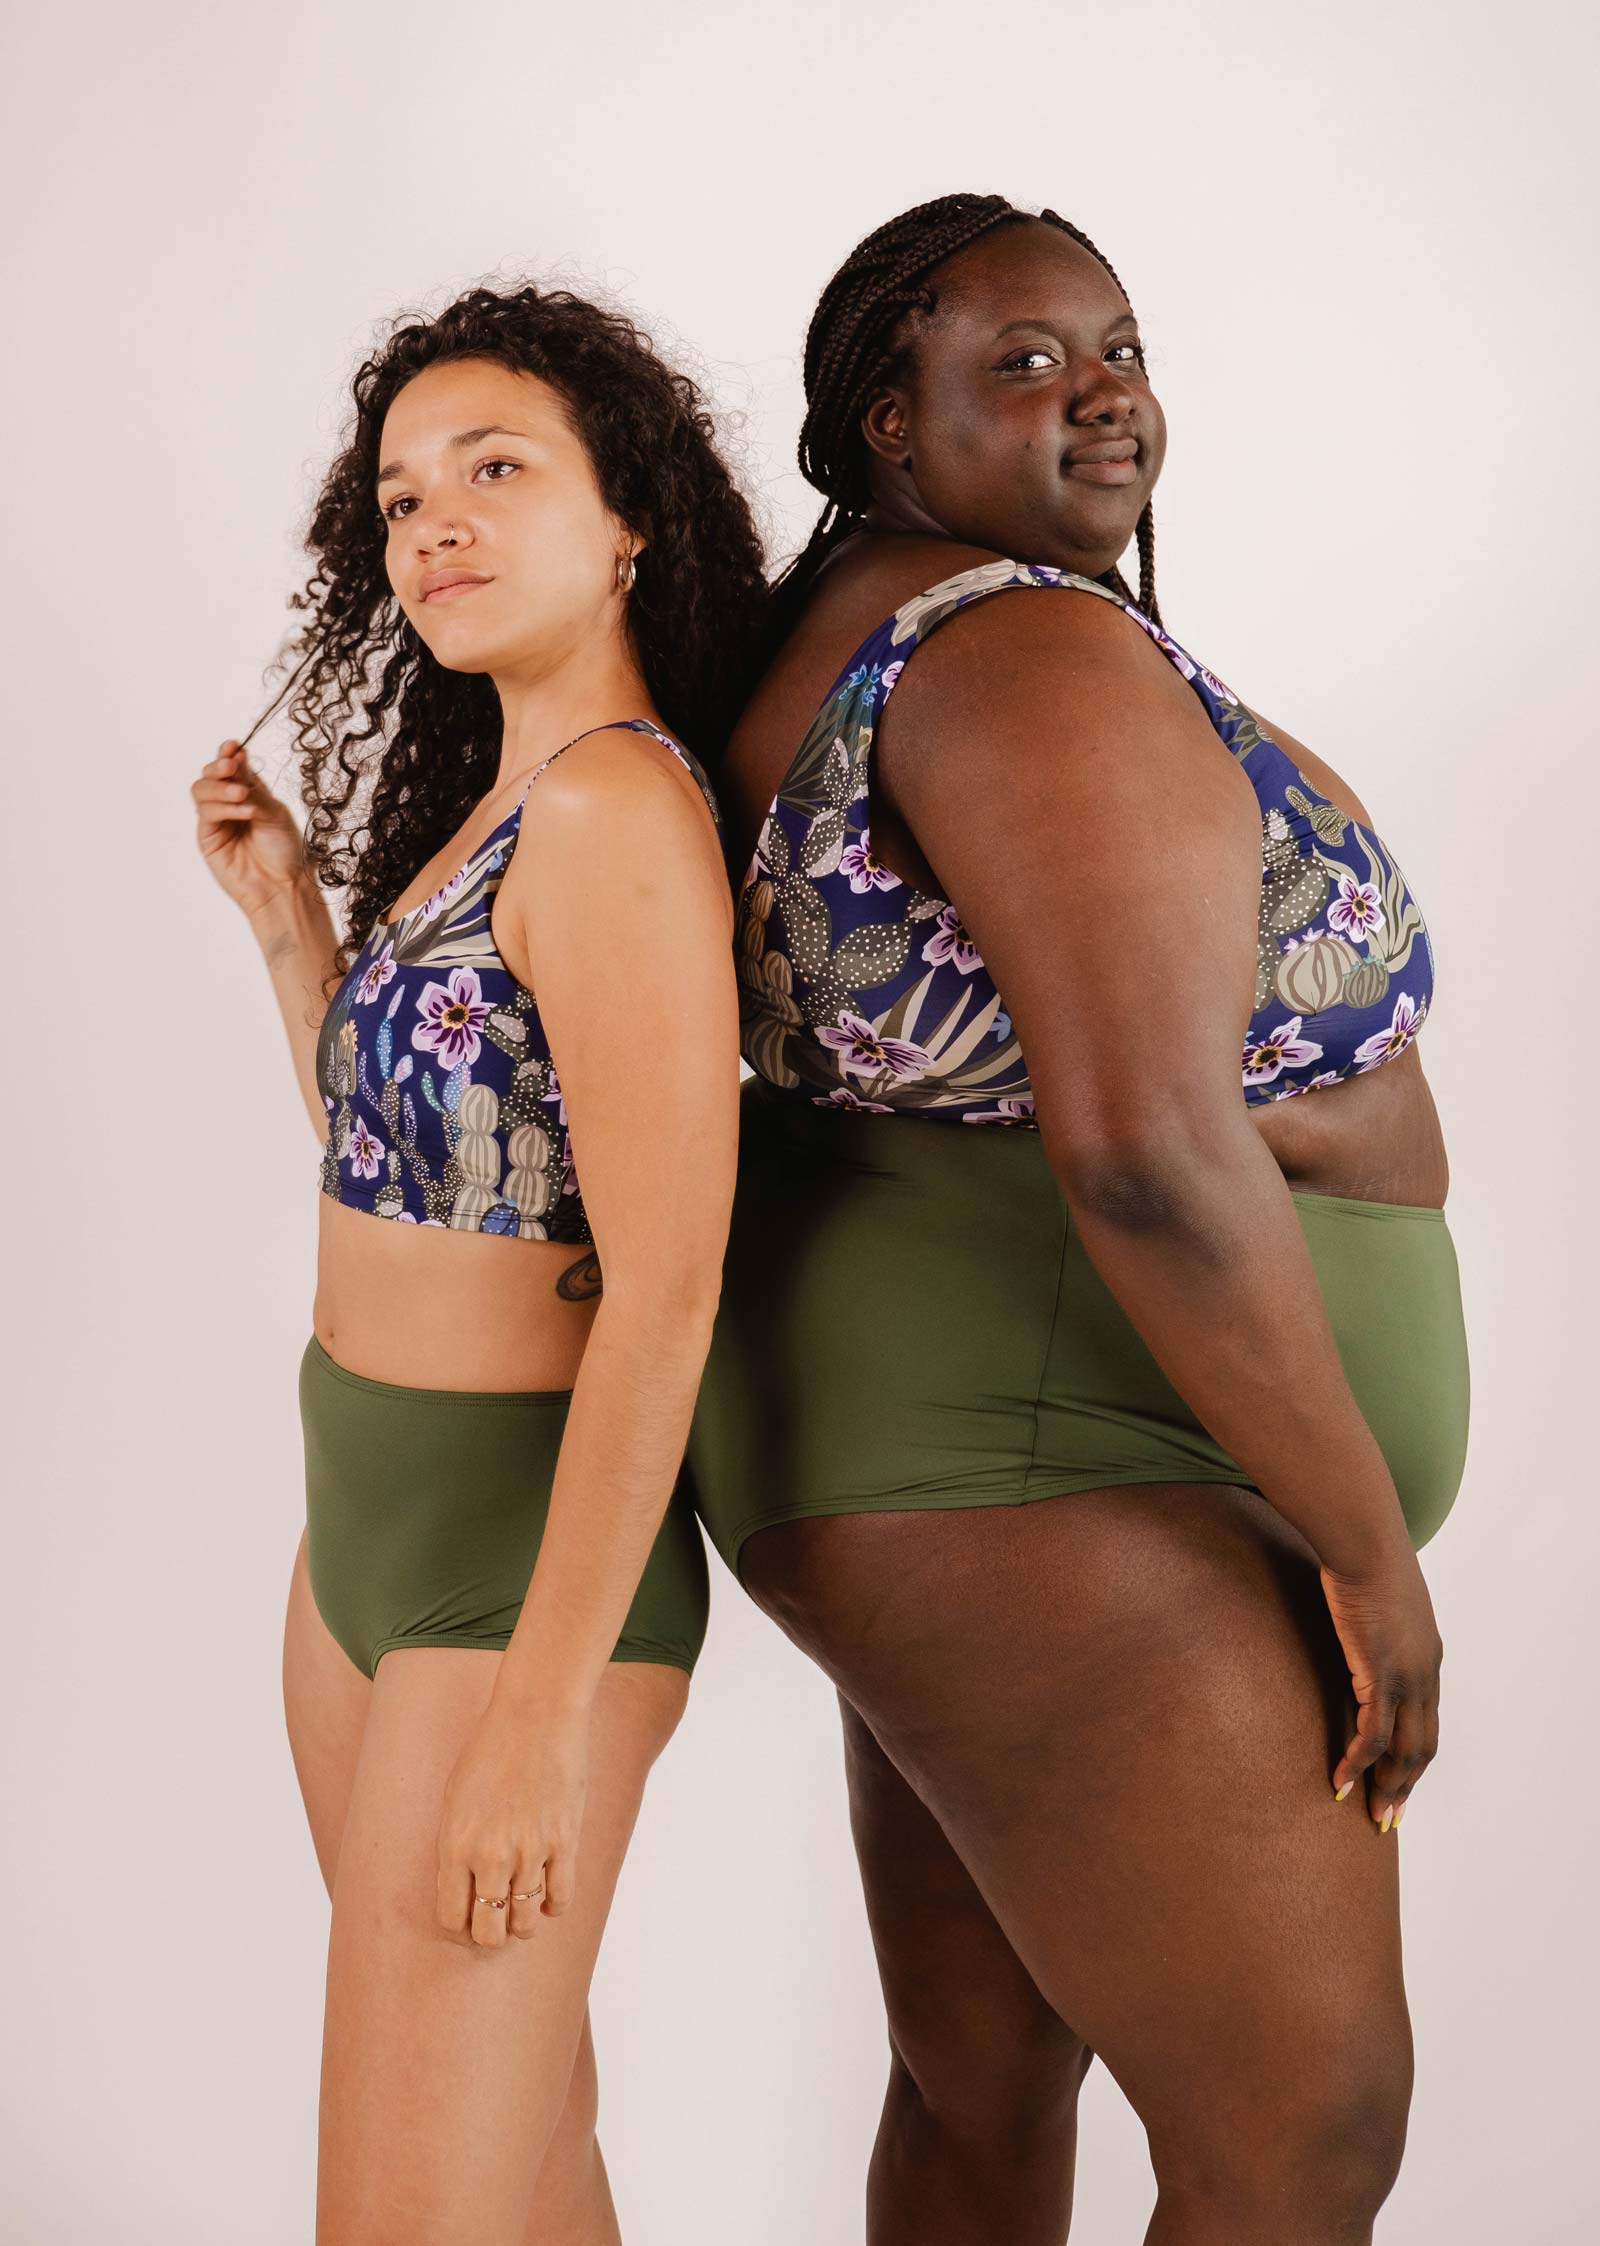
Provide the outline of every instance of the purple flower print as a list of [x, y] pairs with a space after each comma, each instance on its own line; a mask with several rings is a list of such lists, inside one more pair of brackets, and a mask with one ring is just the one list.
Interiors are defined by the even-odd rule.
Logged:
[[412, 1044], [418, 1048], [436, 1053], [448, 1069], [476, 1060], [480, 1050], [479, 1032], [492, 1008], [483, 999], [479, 977], [471, 967], [460, 966], [450, 971], [448, 983], [428, 982], [416, 1002], [423, 1019], [412, 1030]]
[[369, 1179], [377, 1176], [385, 1150], [383, 1144], [372, 1134], [364, 1120], [358, 1118], [350, 1132], [347, 1150], [353, 1171], [356, 1176]]
[[1295, 1017], [1279, 1026], [1254, 1044], [1245, 1046], [1243, 1060], [1243, 1081], [1245, 1088], [1270, 1082], [1284, 1069], [1306, 1065], [1323, 1057], [1323, 1048], [1300, 1037], [1303, 1017]]
[[1273, 1101], [1281, 1101], [1338, 1083], [1341, 1079], [1337, 1071], [1323, 1071], [1310, 1080], [1288, 1084], [1272, 1095]]
[[357, 985], [356, 996], [358, 1002], [369, 1003], [376, 1000], [381, 990], [398, 972], [391, 942], [385, 942], [366, 968]]
[[922, 951], [922, 958], [933, 966], [952, 962], [961, 974], [969, 975], [984, 965], [977, 948], [953, 906], [947, 904], [938, 916], [934, 932]]
[[1236, 705], [1238, 698], [1217, 676], [1202, 665], [1198, 667], [1198, 676], [1206, 688], [1217, 698], [1230, 705]]
[[841, 1085], [825, 1096], [814, 1096], [812, 1103], [824, 1107], [831, 1106], [855, 1111], [888, 1114], [894, 1112], [891, 1108], [881, 1103], [863, 1100], [847, 1086]]
[[850, 845], [841, 854], [838, 869], [848, 877], [853, 893], [863, 894], [875, 889], [890, 890], [902, 886], [900, 878], [874, 858], [870, 846], [870, 830], [863, 829], [859, 845]]
[[962, 1122], [977, 1124], [1032, 1122], [1036, 1116], [1035, 1103], [1032, 1098], [1020, 1097], [1016, 1098], [1002, 1098], [992, 1110], [969, 1111], [963, 1115]]
[[871, 1024], [856, 1014], [846, 1011], [840, 1013], [838, 1027], [819, 1026], [816, 1033], [819, 1042], [838, 1053], [841, 1073], [871, 1076], [886, 1072], [905, 1082], [923, 1075], [931, 1065], [931, 1057], [923, 1048], [904, 1041], [880, 1038]]
[[1341, 934], [1358, 937], [1366, 936], [1384, 925], [1384, 914], [1377, 887], [1373, 883], [1357, 884], [1352, 875], [1346, 872], [1339, 875], [1337, 900], [1329, 907], [1327, 918], [1330, 926]]
[[881, 681], [881, 698], [886, 699], [896, 683], [904, 667], [903, 659], [890, 663], [884, 670]]
[[1426, 1015], [1426, 999], [1419, 1003], [1402, 991], [1398, 995], [1390, 1025], [1367, 1039], [1356, 1051], [1354, 1062], [1357, 1072], [1366, 1072], [1399, 1055], [1412, 1043]]
[[425, 922], [437, 916], [447, 902], [458, 893], [468, 878], [468, 868], [464, 867], [455, 873], [438, 889], [416, 908], [418, 919]]

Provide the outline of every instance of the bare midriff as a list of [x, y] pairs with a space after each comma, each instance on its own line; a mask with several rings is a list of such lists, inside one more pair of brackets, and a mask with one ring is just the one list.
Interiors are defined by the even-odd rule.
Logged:
[[364, 1377], [414, 1386], [468, 1390], [568, 1389], [573, 1385], [598, 1304], [598, 1270], [592, 1247], [397, 1223], [319, 1195], [317, 1279], [312, 1316], [315, 1335], [336, 1363]]
[[1252, 1109], [1250, 1114], [1291, 1189], [1397, 1205], [1443, 1208], [1448, 1186], [1448, 1168], [1440, 1124], [1416, 1045], [1374, 1071], [1357, 1074], [1305, 1096]]

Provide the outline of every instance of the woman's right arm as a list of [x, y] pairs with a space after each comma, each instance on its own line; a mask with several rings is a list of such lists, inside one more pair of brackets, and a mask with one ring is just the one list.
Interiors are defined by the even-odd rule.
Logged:
[[297, 1080], [319, 1143], [327, 1138], [327, 1118], [315, 1072], [315, 1056], [338, 939], [322, 893], [306, 863], [302, 838], [286, 806], [267, 788], [236, 741], [226, 741], [192, 785], [201, 854], [223, 890], [243, 912], [263, 955], [287, 1032]]
[[1388, 1466], [1349, 1388], [1288, 1189], [1243, 1103], [1241, 1065], [1253, 987], [1261, 859], [1259, 806], [1247, 778], [1220, 746], [1191, 689], [1121, 611], [1088, 596], [1021, 591], [981, 602], [929, 640], [896, 688], [877, 739], [881, 779], [965, 922], [1010, 1010], [1030, 1071], [1040, 1129], [1086, 1251], [1181, 1397], [1314, 1551], [1360, 1707], [1359, 1730], [1332, 1774], [1336, 1791], [1370, 1770], [1369, 1811], [1380, 1824], [1434, 1753], [1441, 1645]]

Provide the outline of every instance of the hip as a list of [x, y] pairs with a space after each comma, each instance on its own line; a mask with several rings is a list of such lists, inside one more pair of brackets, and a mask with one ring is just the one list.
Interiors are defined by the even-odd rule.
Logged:
[[[1138, 1481], [1250, 1482], [1173, 1389], [1086, 1254], [1037, 1133], [817, 1110], [747, 1085], [739, 1177], [721, 1304], [689, 1449], [699, 1505], [711, 1536], [732, 1566], [754, 1527], [815, 1514], [1009, 1503]], [[1442, 1211], [1290, 1192], [1349, 1384], [1393, 1472], [1414, 1544], [1427, 1542], [1453, 1503], [1465, 1460], [1469, 1374], [1454, 1245]]]

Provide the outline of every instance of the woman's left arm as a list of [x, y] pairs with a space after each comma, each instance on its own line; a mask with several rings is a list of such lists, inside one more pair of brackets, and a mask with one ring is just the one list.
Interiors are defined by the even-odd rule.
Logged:
[[[595, 734], [552, 766], [531, 791], [501, 899], [513, 905], [511, 941], [521, 940], [553, 1056], [604, 1289], [575, 1382], [538, 1560], [488, 1706], [448, 1784], [440, 1841], [439, 1919], [445, 1931], [470, 1939], [471, 1885], [481, 1894], [544, 1892], [543, 1910], [556, 1914], [571, 1903], [592, 1706], [677, 1480], [718, 1300], [735, 1173], [739, 1077], [731, 898], [715, 830], [692, 778], [659, 744], [628, 731]], [[506, 1912], [513, 1933], [531, 1932], [532, 1914]]]

